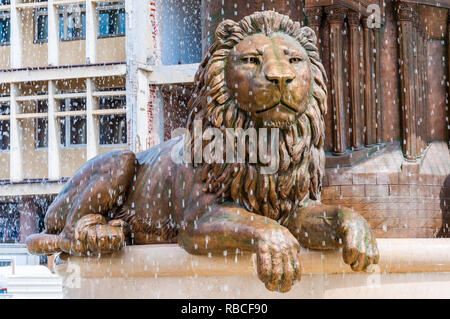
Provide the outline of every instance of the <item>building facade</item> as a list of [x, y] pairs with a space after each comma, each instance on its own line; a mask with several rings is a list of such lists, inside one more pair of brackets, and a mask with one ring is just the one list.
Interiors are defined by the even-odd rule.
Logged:
[[[74, 0], [55, 1], [1, 0], [0, 5], [0, 255], [9, 255], [15, 249], [18, 255], [23, 254], [25, 238], [30, 234], [42, 231], [45, 212], [64, 184], [82, 164], [99, 154], [114, 149], [129, 149], [140, 151], [164, 140], [164, 94], [161, 88], [166, 84], [191, 83], [201, 55], [200, 0], [145, 1], [141, 0], [122, 1]], [[166, 114], [170, 118], [184, 118], [180, 114]], [[27, 263], [36, 263], [39, 259], [27, 259]]]
[[63, 184], [84, 162], [98, 154], [116, 148], [127, 148], [126, 64], [125, 39], [126, 20], [124, 1], [5, 1], [0, 4], [0, 132], [0, 178], [1, 182], [0, 219], [0, 243], [22, 245], [27, 235], [41, 230], [46, 209]]

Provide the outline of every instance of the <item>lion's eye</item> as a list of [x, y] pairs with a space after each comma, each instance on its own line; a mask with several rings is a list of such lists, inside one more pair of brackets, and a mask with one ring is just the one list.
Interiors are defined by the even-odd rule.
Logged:
[[291, 57], [289, 60], [290, 63], [292, 64], [301, 62], [303, 60], [299, 57]]
[[247, 57], [242, 60], [245, 62], [245, 63], [258, 65], [260, 61], [259, 60], [257, 57]]

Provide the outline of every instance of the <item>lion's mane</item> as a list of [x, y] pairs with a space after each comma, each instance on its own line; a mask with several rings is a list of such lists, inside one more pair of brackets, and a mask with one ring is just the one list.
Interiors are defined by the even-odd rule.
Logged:
[[[224, 132], [225, 128], [241, 128], [245, 130], [255, 125], [249, 114], [239, 109], [226, 84], [225, 69], [227, 59], [234, 46], [250, 35], [261, 33], [269, 37], [275, 32], [283, 32], [291, 36], [299, 42], [308, 54], [312, 79], [312, 89], [305, 113], [299, 115], [295, 122], [281, 127], [279, 137], [279, 152], [280, 164], [277, 173], [270, 175], [260, 174], [261, 164], [257, 163], [202, 163], [202, 176], [205, 192], [215, 193], [224, 201], [232, 201], [244, 206], [249, 210], [276, 220], [285, 220], [296, 207], [301, 206], [306, 198], [320, 200], [321, 183], [324, 172], [325, 158], [323, 149], [324, 139], [324, 122], [323, 117], [326, 112], [326, 75], [316, 47], [316, 36], [313, 30], [307, 27], [301, 27], [298, 22], [294, 22], [286, 16], [272, 11], [265, 12], [257, 12], [237, 22], [226, 20], [220, 24], [215, 33], [215, 41], [210, 47], [195, 76], [195, 88], [188, 104], [190, 112], [187, 125], [192, 137], [194, 120], [201, 120], [203, 129], [210, 127], [218, 128]], [[187, 142], [194, 146], [193, 139]]]

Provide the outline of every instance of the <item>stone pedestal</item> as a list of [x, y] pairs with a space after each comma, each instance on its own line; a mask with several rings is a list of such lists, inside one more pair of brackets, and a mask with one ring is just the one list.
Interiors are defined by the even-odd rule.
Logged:
[[412, 163], [404, 159], [400, 143], [392, 143], [374, 153], [367, 159], [362, 158], [351, 167], [342, 167], [338, 169], [327, 169], [323, 181], [322, 202], [331, 205], [339, 205], [354, 209], [368, 221], [377, 238], [422, 238], [449, 237], [450, 195], [450, 157], [446, 143], [442, 141], [433, 141], [429, 146], [420, 162]]
[[257, 277], [254, 264], [255, 255], [231, 255], [220, 257], [192, 256], [176, 245], [147, 245], [126, 247], [119, 252], [108, 256], [84, 258], [61, 255], [55, 260], [55, 272], [63, 278], [64, 298], [234, 298], [436, 298], [450, 298], [450, 239], [378, 239], [381, 261], [366, 273], [354, 273], [342, 260], [341, 253], [333, 251], [314, 251], [302, 250], [302, 279], [287, 293], [269, 292]]

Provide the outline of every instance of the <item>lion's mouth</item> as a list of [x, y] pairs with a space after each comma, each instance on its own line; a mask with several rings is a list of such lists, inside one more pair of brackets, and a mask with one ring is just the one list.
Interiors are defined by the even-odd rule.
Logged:
[[288, 105], [282, 101], [275, 103], [274, 105], [268, 108], [262, 109], [264, 110], [255, 111], [256, 114], [261, 114], [265, 112], [269, 111], [277, 107], [283, 107], [290, 112], [296, 114], [298, 111], [294, 108]]

